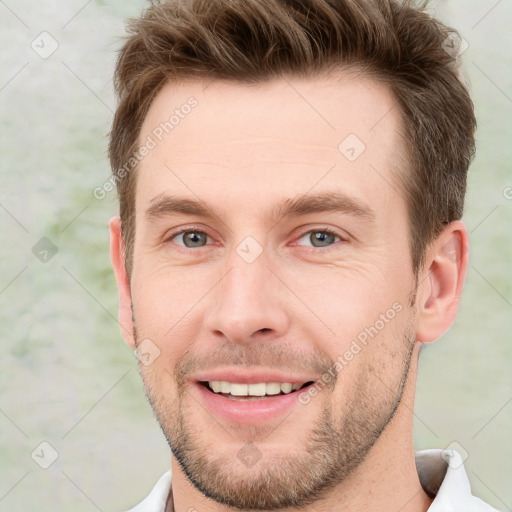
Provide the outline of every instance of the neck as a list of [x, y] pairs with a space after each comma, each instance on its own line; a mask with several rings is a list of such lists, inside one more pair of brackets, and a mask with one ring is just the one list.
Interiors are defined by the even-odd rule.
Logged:
[[[417, 362], [419, 344], [417, 343], [402, 400], [393, 418], [359, 467], [346, 479], [337, 486], [324, 498], [302, 508], [300, 512], [330, 512], [337, 510], [376, 512], [396, 511], [405, 512], [426, 512], [432, 501], [424, 491], [420, 483], [415, 464], [412, 429]], [[172, 457], [171, 467], [172, 471], [172, 499], [168, 502], [167, 512], [187, 512], [195, 509], [204, 512], [233, 512], [232, 508], [215, 502], [205, 497], [190, 483], [176, 459]], [[292, 509], [280, 509], [280, 512], [292, 512]]]

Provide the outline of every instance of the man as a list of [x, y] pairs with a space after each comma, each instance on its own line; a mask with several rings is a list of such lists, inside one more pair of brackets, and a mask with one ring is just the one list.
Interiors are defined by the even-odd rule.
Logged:
[[121, 50], [115, 74], [119, 103], [111, 134], [109, 153], [120, 200], [120, 216], [110, 221], [111, 256], [120, 296], [119, 320], [126, 343], [136, 351], [146, 394], [171, 448], [171, 471], [162, 476], [149, 496], [132, 511], [216, 512], [233, 510], [374, 511], [488, 511], [494, 509], [472, 495], [459, 453], [449, 450], [414, 451], [412, 437], [415, 386], [420, 348], [438, 339], [454, 323], [468, 266], [468, 233], [462, 217], [467, 170], [474, 151], [475, 121], [472, 104], [445, 41], [455, 42], [454, 33], [419, 9], [393, 1], [172, 0], [153, 6], [130, 24], [131, 34]]

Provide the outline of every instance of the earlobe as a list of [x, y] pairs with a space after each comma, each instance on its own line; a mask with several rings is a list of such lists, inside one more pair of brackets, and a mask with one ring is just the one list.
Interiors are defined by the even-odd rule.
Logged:
[[126, 271], [124, 257], [124, 241], [122, 235], [121, 223], [120, 218], [117, 216], [111, 219], [109, 223], [110, 235], [110, 256], [112, 265], [117, 283], [119, 299], [118, 322], [125, 342], [133, 349], [135, 348], [134, 325], [133, 327], [131, 293], [129, 280]]
[[416, 339], [423, 343], [433, 342], [443, 335], [451, 326], [455, 319], [458, 309], [467, 271], [469, 255], [469, 245], [467, 228], [462, 221], [454, 221], [448, 225], [437, 239], [431, 245], [428, 251], [424, 273], [420, 280], [420, 296], [422, 300], [418, 302], [418, 322]]

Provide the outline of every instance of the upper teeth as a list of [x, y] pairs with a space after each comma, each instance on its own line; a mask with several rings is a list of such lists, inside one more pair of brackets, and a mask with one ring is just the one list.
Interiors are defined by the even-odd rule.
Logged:
[[286, 394], [299, 389], [302, 387], [303, 383], [278, 383], [274, 382], [270, 383], [245, 384], [239, 383], [232, 383], [225, 381], [208, 381], [209, 386], [217, 393], [228, 393], [235, 396], [255, 396], [276, 395], [280, 393], [281, 391]]

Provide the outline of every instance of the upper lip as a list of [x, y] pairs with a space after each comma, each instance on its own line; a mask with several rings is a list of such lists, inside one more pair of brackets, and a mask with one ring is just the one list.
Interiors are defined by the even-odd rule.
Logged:
[[274, 370], [250, 370], [242, 368], [234, 369], [219, 369], [207, 371], [195, 375], [191, 380], [200, 382], [215, 381], [225, 381], [235, 383], [251, 384], [276, 382], [277, 383], [304, 383], [317, 380], [317, 378], [311, 375], [295, 374], [291, 373], [287, 374]]

